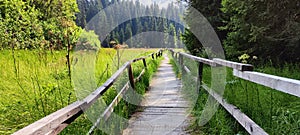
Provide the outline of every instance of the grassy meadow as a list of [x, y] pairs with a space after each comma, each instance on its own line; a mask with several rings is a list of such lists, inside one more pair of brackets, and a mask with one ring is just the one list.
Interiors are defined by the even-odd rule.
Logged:
[[[243, 112], [264, 129], [268, 134], [300, 134], [300, 98], [274, 90], [270, 88], [244, 80], [233, 76], [232, 69], [228, 68], [227, 69], [226, 85], [223, 97], [226, 101], [238, 107]], [[192, 134], [248, 134], [244, 129], [225, 109], [220, 106], [209, 122], [205, 126], [200, 126], [199, 123], [201, 121], [200, 117], [207, 102], [208, 94], [204, 89], [201, 89], [196, 103], [192, 113], [193, 120], [189, 129]], [[299, 65], [295, 64], [286, 64], [280, 68], [270, 64], [263, 66], [255, 67], [255, 71], [300, 80], [300, 74]], [[185, 63], [190, 69], [192, 74], [182, 73], [180, 68], [176, 67], [179, 77], [181, 77], [183, 81], [183, 87], [188, 89], [186, 93], [189, 97], [193, 97], [193, 90], [196, 90], [196, 86], [191, 84], [196, 80], [190, 79], [194, 76], [197, 76], [197, 67], [196, 63], [188, 59], [184, 59]], [[211, 67], [205, 65], [203, 72], [203, 82], [209, 86], [211, 85]], [[175, 67], [179, 65], [176, 61], [171, 61]]]
[[[68, 69], [66, 63], [66, 52], [62, 51], [51, 51], [27, 50], [15, 50], [13, 54], [11, 50], [2, 50], [0, 53], [0, 128], [0, 134], [10, 134], [59, 109], [64, 107], [77, 100], [76, 94], [74, 91], [74, 85], [68, 74]], [[96, 54], [95, 73], [95, 77], [97, 81], [97, 86], [99, 86], [107, 80], [117, 69], [117, 51], [113, 49], [102, 49]], [[86, 133], [92, 125], [90, 121], [83, 115], [60, 134], [86, 134]], [[127, 61], [157, 51], [156, 49], [128, 49], [122, 50], [119, 51], [120, 65]], [[146, 88], [149, 83], [145, 83], [148, 81], [158, 65], [159, 61], [155, 61], [149, 58], [147, 61], [150, 65], [140, 84], [136, 84], [140, 93], [144, 93]], [[121, 106], [118, 113], [122, 116], [130, 117], [130, 112], [134, 111], [135, 107], [129, 105], [122, 101], [119, 106]], [[108, 104], [113, 99], [116, 93], [115, 88], [107, 92], [105, 96]], [[142, 63], [137, 63], [133, 66], [135, 77], [142, 69]], [[77, 63], [73, 58], [72, 67]]]

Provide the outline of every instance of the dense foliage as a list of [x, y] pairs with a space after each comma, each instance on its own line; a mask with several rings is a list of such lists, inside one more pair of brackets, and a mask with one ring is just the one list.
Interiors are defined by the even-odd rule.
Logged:
[[[215, 30], [221, 41], [222, 40], [226, 38], [227, 31], [217, 29], [225, 24], [224, 23], [223, 21], [225, 17], [224, 13], [220, 10], [221, 6], [221, 0], [208, 0], [210, 1], [204, 0], [182, 0], [188, 3], [188, 12], [186, 13], [185, 20], [191, 29], [195, 29], [201, 25], [200, 22], [194, 21], [193, 20], [194, 13], [192, 12], [196, 12], [195, 10], [199, 11], [210, 23]], [[192, 54], [197, 55], [203, 52], [203, 47], [200, 41], [187, 29], [183, 35], [183, 39], [186, 47]]]
[[223, 0], [222, 3], [223, 6], [222, 11], [228, 15], [230, 19], [226, 22], [226, 26], [222, 28], [230, 31], [228, 38], [224, 41], [228, 56], [235, 57], [246, 53], [252, 56], [258, 56], [262, 60], [271, 60], [278, 63], [282, 61], [286, 61], [291, 62], [300, 60], [300, 9], [299, 11], [300, 2], [292, 0], [280, 0], [273, 1], [269, 0], [263, 1], [249, 1], [245, 0], [241, 1], [233, 0]]
[[42, 48], [61, 49], [65, 47], [74, 45], [76, 41], [80, 31], [79, 27], [77, 27], [74, 21], [75, 19], [75, 12], [79, 12], [78, 11], [77, 5], [75, 0], [63, 0], [65, 1], [57, 0], [48, 1], [38, 0], [33, 1], [31, 0], [24, 1], [16, 0], [0, 0], [0, 48], [29, 49]]
[[88, 31], [88, 32], [84, 30], [85, 31], [82, 31], [79, 37], [78, 41], [76, 45], [76, 50], [82, 50], [87, 49], [85, 50], [97, 49], [101, 48], [101, 44], [98, 38], [98, 34], [97, 36], [94, 31]]
[[[252, 57], [257, 56], [261, 64], [267, 61], [272, 61], [273, 63], [296, 62], [300, 60], [300, 9], [299, 11], [300, 2], [292, 0], [273, 1], [269, 0], [262, 1], [236, 0], [214, 0], [210, 1], [202, 0], [188, 0], [189, 6], [198, 9], [208, 20], [214, 28], [223, 44], [228, 58], [237, 61], [239, 56], [246, 54]], [[184, 36], [189, 38], [184, 40], [188, 48], [192, 52], [197, 47], [201, 49], [201, 44], [194, 46], [196, 39], [190, 36], [190, 33], [186, 33]]]

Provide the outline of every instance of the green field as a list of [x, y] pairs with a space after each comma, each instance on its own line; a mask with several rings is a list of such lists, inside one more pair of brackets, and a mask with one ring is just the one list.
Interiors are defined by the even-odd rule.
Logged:
[[[74, 90], [74, 83], [69, 76], [65, 56], [66, 52], [62, 51], [46, 51], [32, 50], [34, 51], [16, 50], [13, 55], [12, 50], [2, 50], [0, 53], [0, 121], [0, 134], [10, 134], [59, 109], [77, 100]], [[99, 86], [109, 78], [117, 69], [117, 52], [113, 49], [101, 49], [96, 55], [95, 62], [95, 76], [97, 82], [97, 86]], [[92, 124], [87, 120], [85, 116], [82, 116], [77, 120], [61, 134], [71, 134], [86, 133]], [[128, 49], [124, 50], [120, 50], [120, 65], [129, 60], [157, 51], [157, 49], [148, 50], [146, 49]], [[150, 64], [149, 69], [145, 75], [143, 84], [137, 84], [142, 94], [145, 91], [147, 83], [158, 65], [158, 63], [150, 58], [146, 60]], [[113, 99], [116, 92], [112, 89], [105, 95], [108, 103]], [[138, 63], [133, 66], [135, 76], [142, 70], [142, 63]], [[126, 114], [128, 118], [129, 112], [134, 110], [134, 106], [130, 106], [127, 110]], [[118, 109], [121, 113], [125, 108], [125, 104], [121, 102], [122, 109]], [[73, 58], [72, 67], [77, 63]], [[74, 53], [73, 52], [75, 58], [78, 52]], [[91, 59], [85, 63], [90, 64], [87, 62], [92, 62]]]

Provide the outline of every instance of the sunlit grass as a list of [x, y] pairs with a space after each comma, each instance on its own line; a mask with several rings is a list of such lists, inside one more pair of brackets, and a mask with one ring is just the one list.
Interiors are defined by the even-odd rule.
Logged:
[[[77, 100], [73, 86], [72, 81], [69, 77], [65, 58], [66, 52], [62, 51], [43, 51], [35, 50], [31, 51], [19, 50], [15, 50], [13, 55], [11, 50], [2, 50], [0, 53], [0, 127], [0, 134], [10, 134], [59, 109]], [[116, 70], [115, 66], [116, 58], [116, 50], [112, 49], [102, 49], [98, 52], [95, 67], [95, 78], [97, 78], [97, 86], [99, 86], [109, 78]], [[84, 116], [81, 116], [78, 121], [65, 131], [63, 133], [79, 133], [83, 132], [86, 133], [90, 127], [91, 123], [86, 120]], [[128, 60], [156, 51], [157, 49], [150, 50], [144, 49], [127, 49], [121, 54], [122, 64]], [[72, 61], [72, 67], [75, 63], [73, 58]], [[134, 69], [135, 73], [141, 70]], [[81, 131], [80, 127], [85, 129]], [[113, 95], [108, 97], [113, 97]]]

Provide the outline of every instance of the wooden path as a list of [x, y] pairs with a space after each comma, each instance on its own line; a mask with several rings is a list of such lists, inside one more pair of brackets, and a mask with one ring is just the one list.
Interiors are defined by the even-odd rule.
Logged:
[[188, 103], [183, 97], [181, 90], [181, 85], [180, 80], [177, 79], [172, 69], [172, 65], [169, 64], [169, 60], [167, 56], [163, 56], [166, 58], [162, 62], [157, 72], [154, 76], [152, 80], [150, 86], [150, 90], [146, 94], [144, 99], [141, 104], [141, 111], [133, 115], [129, 122], [128, 128], [123, 131], [124, 135], [170, 135], [179, 135], [186, 134], [185, 129], [188, 125]]
[[[188, 134], [185, 130], [185, 128], [188, 124], [188, 115], [193, 105], [189, 105], [187, 101], [185, 101], [181, 93], [181, 86], [180, 81], [176, 79], [175, 74], [172, 70], [172, 66], [168, 64], [169, 60], [165, 55], [165, 58], [152, 81], [150, 89], [146, 95], [144, 100], [141, 104], [141, 111], [133, 115], [129, 122], [129, 127], [123, 131], [123, 134], [146, 135], [151, 134], [159, 135], [168, 134]], [[225, 67], [233, 69], [233, 75], [239, 78], [271, 88], [274, 90], [278, 91], [298, 97], [300, 97], [300, 81], [298, 80], [282, 77], [253, 71], [253, 65], [234, 62], [218, 58], [209, 59], [198, 57], [182, 52], [176, 52], [172, 49], [168, 49], [171, 53], [175, 61], [178, 62], [182, 71], [182, 75], [189, 75], [191, 67], [185, 64], [185, 59], [192, 60], [198, 64], [197, 84], [205, 90], [230, 114], [240, 123], [249, 134], [261, 134], [265, 135], [269, 134], [266, 132], [249, 117], [240, 110], [235, 105], [227, 103], [225, 99], [211, 88], [202, 82], [203, 65], [205, 64], [214, 67]], [[135, 80], [137, 80], [144, 74], [147, 67], [146, 59], [151, 57], [153, 58], [162, 56], [164, 50], [158, 50], [158, 51], [149, 55], [136, 59], [127, 62], [109, 79], [101, 86], [82, 100], [77, 101], [41, 119], [17, 131], [13, 135], [51, 134], [58, 134], [81, 115], [85, 110], [89, 108], [106, 92], [112, 87], [114, 83], [124, 71], [128, 70], [129, 82], [124, 87], [101, 115], [101, 119], [107, 120], [113, 112], [113, 108], [118, 104], [125, 91], [129, 88], [130, 84], [133, 88], [135, 85]], [[143, 61], [144, 69], [140, 74], [138, 78], [134, 78], [132, 74], [132, 64], [139, 61]], [[96, 122], [90, 129], [89, 133], [93, 133], [95, 128], [98, 123]]]

